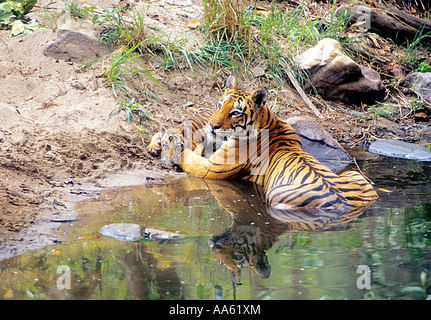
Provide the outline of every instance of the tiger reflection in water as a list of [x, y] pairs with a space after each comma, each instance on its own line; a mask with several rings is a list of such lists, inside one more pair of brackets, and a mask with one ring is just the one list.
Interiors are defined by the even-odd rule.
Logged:
[[[206, 194], [214, 196], [220, 206], [231, 214], [232, 224], [223, 233], [210, 235], [209, 244], [214, 255], [220, 261], [230, 270], [231, 279], [234, 284], [240, 284], [241, 270], [245, 268], [251, 268], [264, 279], [268, 278], [272, 272], [266, 253], [278, 240], [279, 236], [291, 230], [306, 231], [321, 231], [335, 228], [345, 224], [358, 217], [364, 212], [367, 207], [355, 207], [342, 210], [338, 209], [303, 208], [284, 210], [278, 210], [265, 204], [263, 191], [259, 185], [245, 181], [234, 181], [207, 179], [203, 179], [195, 177], [187, 177], [176, 181], [172, 188], [184, 190], [192, 197], [196, 196], [198, 189]], [[168, 190], [162, 190], [165, 196], [169, 194]], [[187, 195], [181, 194], [183, 199]]]

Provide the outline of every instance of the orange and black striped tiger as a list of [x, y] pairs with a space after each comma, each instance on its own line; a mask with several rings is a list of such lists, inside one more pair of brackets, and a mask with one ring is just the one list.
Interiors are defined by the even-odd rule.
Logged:
[[[152, 138], [146, 149], [154, 156], [160, 156], [163, 163], [170, 165], [179, 164], [182, 151], [186, 148], [194, 150], [197, 145], [203, 146], [205, 143], [205, 133], [202, 129], [206, 126], [213, 113], [210, 111], [203, 111], [193, 115], [192, 117], [186, 120], [179, 126], [175, 128], [167, 128], [163, 126], [161, 127], [161, 131], [156, 133]], [[200, 149], [199, 154], [202, 154], [202, 150]]]
[[242, 180], [226, 180], [202, 179], [192, 176], [188, 176], [163, 184], [157, 184], [151, 188], [152, 191], [162, 196], [164, 210], [169, 210], [170, 206], [179, 204], [188, 205], [198, 196], [202, 202], [212, 197], [217, 201], [218, 206], [230, 215], [230, 225], [222, 232], [209, 235], [209, 245], [214, 256], [228, 268], [233, 282], [239, 285], [242, 269], [247, 268], [253, 270], [263, 278], [269, 278], [271, 270], [271, 265], [266, 254], [278, 241], [280, 236], [292, 230], [303, 231], [315, 231], [349, 229], [349, 223], [364, 213], [366, 207], [353, 207], [338, 209], [304, 208], [295, 208], [287, 210], [279, 210], [273, 207], [268, 207], [265, 203], [265, 195], [260, 185]]
[[[315, 208], [295, 208], [287, 210], [279, 210], [265, 205], [265, 195], [258, 184], [238, 180], [234, 181], [203, 179], [219, 205], [231, 215], [231, 224], [224, 232], [210, 235], [209, 242], [212, 252], [230, 271], [232, 281], [236, 284], [240, 284], [241, 273], [243, 268], [250, 268], [265, 279], [270, 276], [271, 266], [266, 254], [278, 240], [280, 236], [292, 230], [303, 231], [319, 231], [331, 229], [349, 228], [348, 223], [362, 215], [366, 208], [362, 207], [356, 207], [344, 208], [340, 210]], [[191, 184], [198, 187], [199, 183], [192, 180]]]
[[280, 209], [286, 209], [298, 207], [327, 208], [338, 208], [370, 205], [378, 196], [372, 185], [359, 173], [354, 171], [347, 171], [338, 176], [311, 156], [302, 150], [301, 144], [297, 135], [291, 126], [274, 114], [266, 105], [268, 97], [268, 92], [266, 88], [257, 89], [252, 94], [248, 94], [238, 89], [236, 78], [231, 75], [227, 81], [227, 88], [223, 96], [205, 127], [206, 145], [212, 145], [216, 137], [221, 136], [226, 140], [211, 156], [207, 158], [192, 152], [192, 148], [185, 146], [181, 159], [180, 167], [186, 172], [195, 176], [214, 179], [236, 179], [240, 178], [254, 182], [262, 186], [264, 191], [267, 205]]

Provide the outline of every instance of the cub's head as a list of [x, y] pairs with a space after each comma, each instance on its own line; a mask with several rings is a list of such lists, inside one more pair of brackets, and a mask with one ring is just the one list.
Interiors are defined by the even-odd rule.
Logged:
[[160, 136], [161, 143], [161, 159], [165, 164], [170, 165], [179, 164], [181, 155], [183, 150], [184, 142], [183, 136], [178, 129], [168, 129], [162, 126], [161, 131], [161, 138]]
[[229, 76], [226, 82], [226, 90], [222, 98], [217, 104], [213, 115], [207, 124], [206, 129], [208, 138], [215, 140], [221, 138], [225, 140], [232, 136], [242, 139], [256, 139], [260, 123], [258, 116], [268, 98], [268, 90], [264, 88], [257, 89], [250, 95], [238, 89], [237, 81], [234, 76]]

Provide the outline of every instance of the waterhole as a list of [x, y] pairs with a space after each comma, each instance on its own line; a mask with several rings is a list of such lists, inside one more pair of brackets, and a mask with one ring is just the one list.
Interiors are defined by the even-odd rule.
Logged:
[[[259, 188], [248, 183], [183, 178], [166, 181], [154, 181], [144, 185], [106, 189], [97, 196], [76, 205], [80, 220], [61, 224], [59, 230], [63, 243], [23, 254], [0, 262], [0, 299], [204, 299], [248, 299], [252, 300], [277, 299], [425, 299], [431, 295], [431, 167], [429, 163], [382, 157], [355, 150], [358, 164], [363, 172], [373, 183], [380, 197], [372, 206], [363, 210], [342, 215], [332, 212], [316, 212], [308, 211], [280, 213], [271, 211], [263, 204]], [[170, 240], [142, 240], [135, 242], [121, 241], [98, 234], [99, 228], [112, 223], [134, 223], [143, 227], [172, 232], [183, 237]]]

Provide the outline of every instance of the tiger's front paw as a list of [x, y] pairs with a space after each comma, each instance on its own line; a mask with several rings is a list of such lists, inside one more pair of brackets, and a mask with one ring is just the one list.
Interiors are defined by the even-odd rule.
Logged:
[[198, 177], [204, 177], [207, 175], [208, 171], [208, 166], [207, 159], [204, 158], [196, 154], [190, 149], [188, 149], [188, 148], [184, 150], [181, 158], [181, 162], [180, 166], [183, 170], [185, 172]]
[[162, 149], [161, 144], [161, 136], [162, 136], [161, 132], [157, 132], [152, 138], [150, 142], [147, 146], [147, 148], [149, 152], [152, 156], [159, 157], [161, 154]]
[[203, 143], [198, 144], [195, 148], [194, 147], [193, 153], [199, 156], [203, 156], [204, 147]]

